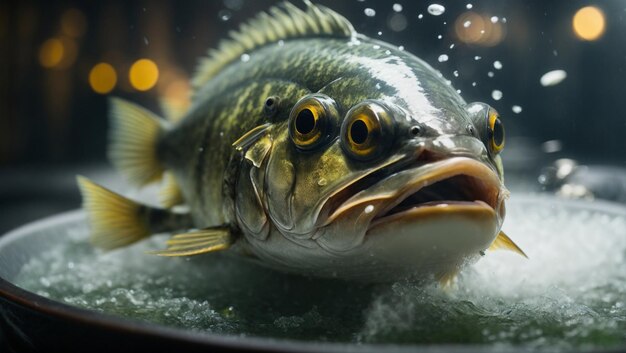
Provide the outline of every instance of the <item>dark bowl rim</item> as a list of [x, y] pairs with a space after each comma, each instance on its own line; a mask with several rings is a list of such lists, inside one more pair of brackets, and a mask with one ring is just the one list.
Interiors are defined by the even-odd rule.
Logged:
[[[295, 340], [253, 336], [224, 335], [207, 332], [194, 331], [131, 319], [87, 309], [77, 307], [47, 298], [19, 287], [0, 276], [0, 297], [8, 301], [41, 314], [55, 317], [94, 327], [147, 337], [154, 337], [212, 348], [222, 348], [234, 350], [286, 352], [372, 352], [388, 351], [411, 352], [419, 351], [481, 352], [495, 349], [492, 345], [479, 344], [407, 345], [390, 344], [352, 343]], [[83, 211], [79, 209], [54, 215], [26, 224], [8, 232], [0, 237], [0, 250], [7, 245], [27, 236], [44, 225], [49, 226], [51, 221], [55, 224], [76, 221], [84, 217]], [[626, 216], [626, 207], [617, 203], [602, 201], [594, 201], [592, 209]], [[571, 207], [589, 209], [590, 204], [586, 201], [570, 200], [566, 201], [547, 196], [550, 201]], [[546, 196], [539, 195], [516, 197], [519, 202], [536, 201]], [[505, 350], [511, 352], [527, 352], [526, 346], [512, 346]], [[618, 347], [617, 349], [593, 349], [594, 352], [617, 352], [622, 350]]]

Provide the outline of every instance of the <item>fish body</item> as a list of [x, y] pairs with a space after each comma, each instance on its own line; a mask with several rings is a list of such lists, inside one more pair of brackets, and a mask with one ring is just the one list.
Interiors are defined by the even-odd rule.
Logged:
[[[286, 2], [253, 20], [202, 64], [194, 82], [195, 90], [191, 107], [181, 120], [171, 124], [132, 104], [118, 99], [112, 102], [113, 129], [110, 155], [114, 164], [136, 184], [148, 184], [168, 174], [170, 201], [165, 209], [151, 208], [134, 202], [79, 178], [91, 224], [94, 243], [105, 248], [117, 248], [161, 231], [178, 232], [157, 255], [186, 256], [228, 249], [278, 270], [316, 276], [375, 281], [387, 281], [411, 275], [428, 276], [445, 279], [481, 256], [490, 245], [519, 250], [500, 230], [504, 217], [504, 201], [507, 196], [499, 153], [504, 144], [504, 129], [495, 109], [481, 103], [467, 104], [436, 70], [417, 57], [394, 46], [356, 33], [350, 23], [332, 10], [306, 2], [305, 11]], [[106, 224], [107, 217], [122, 219], [114, 224], [131, 224], [122, 231]], [[189, 213], [178, 213], [171, 207], [178, 201], [188, 206]], [[122, 212], [115, 204], [128, 206]]]

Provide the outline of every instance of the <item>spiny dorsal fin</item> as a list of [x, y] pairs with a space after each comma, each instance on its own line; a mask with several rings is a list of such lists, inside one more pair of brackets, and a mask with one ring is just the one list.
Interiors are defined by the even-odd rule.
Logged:
[[528, 259], [528, 257], [521, 248], [510, 239], [504, 232], [500, 231], [500, 232], [489, 248], [488, 250], [492, 250], [503, 249], [512, 251], [521, 255]]
[[269, 9], [268, 13], [262, 12], [248, 22], [241, 25], [239, 31], [233, 31], [229, 32], [231, 39], [223, 40], [216, 49], [209, 50], [209, 57], [200, 60], [195, 76], [192, 81], [193, 89], [198, 90], [223, 68], [234, 60], [240, 58], [242, 54], [264, 45], [282, 40], [307, 37], [339, 37], [350, 38], [356, 33], [351, 23], [341, 15], [326, 7], [312, 4], [309, 0], [303, 0], [306, 6], [306, 12], [288, 2], [284, 2]]

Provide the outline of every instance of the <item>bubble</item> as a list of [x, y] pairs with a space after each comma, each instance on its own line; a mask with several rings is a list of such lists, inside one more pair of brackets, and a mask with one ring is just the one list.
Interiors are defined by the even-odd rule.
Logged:
[[392, 7], [395, 12], [402, 12], [403, 8], [404, 7], [400, 4], [398, 3], [394, 3]]
[[512, 107], [512, 111], [516, 114], [518, 114], [522, 112], [522, 107], [518, 105], [513, 105]]
[[487, 74], [488, 77], [493, 78], [495, 74], [493, 73], [495, 72], [489, 71]]
[[449, 49], [453, 49], [455, 46], [454, 42], [453, 45], [452, 43], [449, 47]]
[[499, 61], [494, 61], [493, 65], [495, 69], [499, 70], [502, 69], [503, 66], [501, 62]]
[[540, 79], [540, 81], [541, 85], [545, 87], [552, 86], [556, 85], [562, 82], [567, 76], [567, 75], [566, 71], [562, 70], [555, 70], [545, 73]]
[[369, 205], [365, 207], [364, 211], [367, 215], [368, 214], [374, 211], [374, 207], [373, 205]]
[[472, 82], [472, 86], [475, 87], [477, 86], [477, 82]]
[[218, 14], [218, 16], [220, 19], [220, 20], [225, 22], [229, 20], [232, 16], [232, 13], [228, 10], [220, 10]]
[[469, 28], [471, 26], [472, 22], [469, 20], [468, 20], [464, 22], [463, 25], [464, 28]]
[[448, 61], [449, 58], [448, 55], [444, 54], [442, 54], [438, 57], [438, 61], [440, 62], [444, 62]]
[[438, 16], [443, 14], [445, 11], [445, 7], [439, 4], [430, 4], [427, 9], [428, 13], [434, 16]]
[[499, 90], [493, 90], [491, 96], [492, 94], [492, 98], [497, 101], [501, 99], [503, 95], [503, 93]]
[[498, 22], [499, 18], [496, 16], [492, 16], [490, 19], [491, 23], [495, 23], [494, 24]]
[[374, 17], [376, 15], [376, 11], [374, 9], [370, 8], [366, 8], [365, 10], [364, 8], [364, 14], [369, 17]]
[[420, 19], [420, 21], [423, 17], [423, 14], [419, 13], [421, 14], [418, 14], [418, 19]]
[[459, 77], [459, 73], [458, 70], [455, 70], [453, 73], [453, 74], [455, 77]]
[[443, 37], [440, 33], [437, 37], [437, 39], [442, 39]]
[[482, 57], [480, 56], [474, 56], [474, 60], [477, 61], [482, 59]]
[[466, 9], [470, 10], [471, 8], [472, 10], [473, 6], [471, 3], [467, 3], [469, 4], [466, 4]]
[[240, 58], [242, 62], [248, 62], [250, 59], [250, 55], [246, 53], [242, 54]]

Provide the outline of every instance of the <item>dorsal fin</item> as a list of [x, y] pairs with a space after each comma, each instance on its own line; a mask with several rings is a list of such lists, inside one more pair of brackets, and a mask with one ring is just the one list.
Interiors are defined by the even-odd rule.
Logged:
[[239, 31], [231, 31], [229, 34], [231, 38], [222, 41], [216, 49], [209, 50], [208, 57], [201, 59], [192, 81], [193, 90], [198, 90], [222, 69], [234, 60], [240, 58], [243, 54], [261, 46], [281, 40], [309, 37], [338, 37], [349, 38], [356, 34], [353, 26], [346, 18], [326, 7], [312, 4], [309, 0], [303, 0], [306, 6], [306, 12], [286, 1], [271, 8], [266, 12], [262, 12], [251, 20], [241, 25]]

